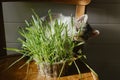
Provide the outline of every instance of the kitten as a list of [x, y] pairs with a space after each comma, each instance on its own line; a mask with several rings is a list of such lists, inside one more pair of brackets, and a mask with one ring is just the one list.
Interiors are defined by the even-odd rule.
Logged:
[[[82, 41], [86, 42], [88, 39], [96, 36], [99, 35], [99, 31], [95, 29], [94, 29], [90, 26], [91, 25], [87, 23], [88, 16], [87, 15], [87, 14], [81, 16], [77, 19], [73, 17], [69, 16], [65, 16], [61, 14], [51, 14], [52, 20], [53, 21], [50, 21], [50, 17], [49, 16], [45, 16], [41, 18], [43, 21], [46, 21], [50, 23], [51, 25], [55, 23], [55, 20], [58, 20], [58, 23], [62, 23], [60, 22], [67, 24], [68, 26], [67, 27], [68, 35], [71, 36], [72, 36], [72, 30], [74, 35], [74, 40], [72, 40], [76, 43], [80, 43], [78, 42]], [[84, 49], [84, 44], [79, 46], [74, 47], [73, 51], [75, 54], [79, 54], [79, 50], [81, 49]], [[70, 23], [73, 22], [73, 24]], [[63, 33], [64, 35], [64, 30]], [[81, 50], [83, 51], [85, 50]]]
[[[75, 39], [74, 37], [75, 41], [85, 40], [83, 41], [85, 41], [92, 37], [99, 35], [99, 31], [92, 28], [87, 22], [88, 17], [87, 14], [81, 16], [77, 19], [74, 18], [70, 16], [65, 16], [61, 14], [51, 14], [52, 20], [53, 21], [50, 21], [50, 17], [49, 16], [45, 16], [41, 18], [43, 21], [46, 21], [50, 23], [51, 25], [54, 24], [55, 20], [59, 20], [58, 21], [60, 24], [61, 22], [67, 24], [68, 26], [67, 27], [68, 31], [68, 35], [71, 36], [72, 34], [72, 30], [73, 32], [74, 36], [75, 34]], [[73, 24], [71, 24], [71, 22], [73, 19]], [[80, 28], [82, 31], [79, 33]]]

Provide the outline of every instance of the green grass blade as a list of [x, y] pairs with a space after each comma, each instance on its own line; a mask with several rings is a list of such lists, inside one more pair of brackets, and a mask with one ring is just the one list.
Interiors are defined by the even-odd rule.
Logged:
[[94, 73], [96, 77], [97, 76], [98, 78], [98, 74], [86, 63], [82, 60], [82, 62], [89, 68], [87, 69], [91, 69], [89, 70]]
[[78, 67], [78, 66], [75, 61], [76, 60], [73, 61], [76, 67], [79, 74], [80, 78], [82, 78], [82, 75], [79, 68]]

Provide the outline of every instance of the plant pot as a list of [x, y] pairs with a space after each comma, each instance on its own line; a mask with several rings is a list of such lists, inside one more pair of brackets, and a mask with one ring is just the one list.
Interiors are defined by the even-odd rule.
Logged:
[[70, 65], [68, 65], [70, 61], [71, 60], [64, 62], [57, 62], [52, 64], [48, 63], [42, 63], [38, 65], [39, 69], [39, 72], [41, 76], [52, 77], [58, 77], [65, 76], [68, 69], [68, 66]]

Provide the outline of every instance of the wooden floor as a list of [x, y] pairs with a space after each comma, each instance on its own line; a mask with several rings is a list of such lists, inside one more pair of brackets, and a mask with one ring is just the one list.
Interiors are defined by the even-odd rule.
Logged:
[[[54, 78], [44, 77], [39, 74], [37, 66], [34, 62], [32, 62], [28, 65], [30, 66], [26, 65], [20, 69], [19, 69], [22, 64], [23, 66], [24, 62], [25, 64], [26, 58], [23, 59], [11, 67], [10, 69], [6, 70], [8, 66], [19, 58], [21, 56], [7, 56], [9, 57], [0, 58], [0, 80], [57, 80]], [[90, 71], [82, 62], [78, 61], [78, 62], [76, 61], [79, 66], [80, 69], [82, 74], [82, 77], [79, 76], [76, 69], [74, 65], [70, 66], [68, 70], [67, 75], [63, 77], [60, 77], [60, 80], [98, 80], [98, 78], [90, 72]]]

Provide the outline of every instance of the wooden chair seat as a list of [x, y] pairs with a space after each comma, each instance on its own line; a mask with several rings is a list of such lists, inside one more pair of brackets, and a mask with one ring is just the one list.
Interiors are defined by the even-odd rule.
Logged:
[[[1, 58], [0, 59], [0, 80], [47, 80], [47, 79], [47, 77], [42, 76], [39, 74], [37, 65], [34, 63], [34, 61], [29, 64], [29, 65], [30, 66], [26, 65], [20, 69], [19, 68], [26, 62], [27, 58], [25, 58], [20, 61], [11, 67], [12, 68], [7, 69], [10, 64], [11, 64], [19, 58], [20, 58], [20, 55], [15, 55], [13, 56], [9, 56]], [[78, 63], [76, 60], [76, 62], [78, 65], [81, 71], [82, 76], [81, 78], [77, 71], [75, 66], [73, 65], [69, 67], [68, 71], [66, 76], [60, 77], [60, 80], [98, 80], [98, 79], [95, 75], [94, 76], [91, 72], [82, 62], [78, 61]], [[49, 78], [48, 80], [55, 80], [57, 79], [52, 78]]]

